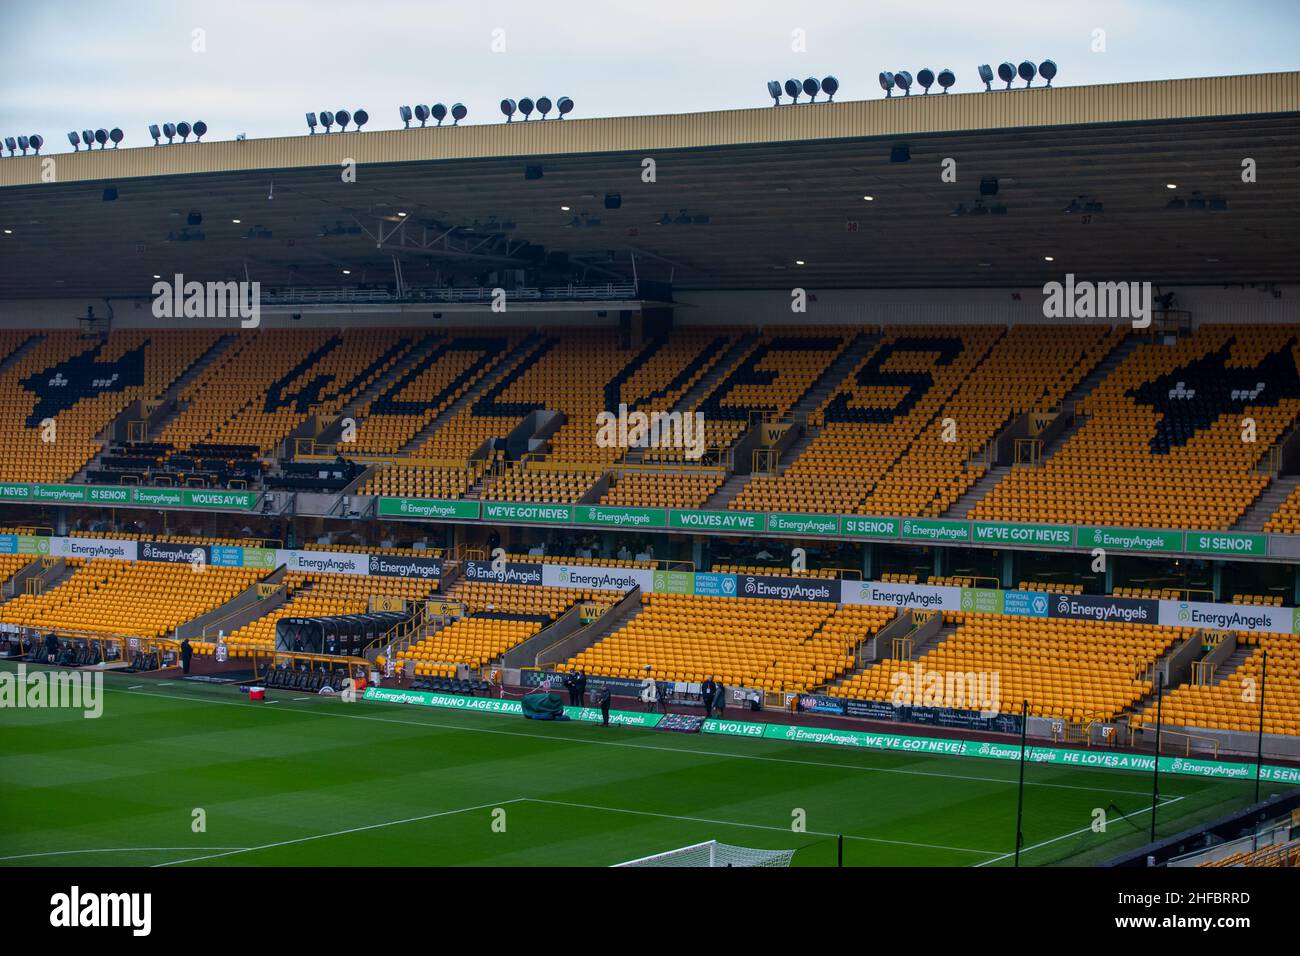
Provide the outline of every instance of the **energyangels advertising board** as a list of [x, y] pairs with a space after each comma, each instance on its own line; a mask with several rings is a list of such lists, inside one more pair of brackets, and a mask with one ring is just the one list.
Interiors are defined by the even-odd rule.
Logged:
[[[771, 723], [767, 724], [711, 718], [704, 723], [702, 732], [803, 743], [991, 759], [1019, 760], [1019, 744], [927, 738]], [[519, 701], [371, 687], [365, 688], [364, 700], [478, 712], [523, 716]], [[1152, 755], [1083, 751], [1031, 746], [1025, 757], [1035, 763], [1149, 772], [1154, 768]], [[1174, 757], [1160, 757], [1160, 772], [1210, 778], [1253, 779], [1255, 768], [1253, 764]], [[658, 714], [611, 710], [611, 724], [654, 728], [662, 717]], [[1260, 769], [1263, 781], [1300, 784], [1300, 769], [1266, 764]], [[600, 721], [600, 712], [594, 708], [566, 706], [563, 712], [573, 720]]]

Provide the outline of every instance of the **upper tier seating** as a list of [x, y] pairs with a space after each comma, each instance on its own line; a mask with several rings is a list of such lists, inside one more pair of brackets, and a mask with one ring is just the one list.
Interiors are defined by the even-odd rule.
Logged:
[[[1270, 476], [1255, 469], [1264, 454], [1291, 428], [1300, 409], [1300, 374], [1296, 371], [1300, 332], [1296, 327], [1205, 326], [1172, 345], [1141, 345], [1078, 406], [1085, 423], [1039, 467], [1015, 469], [970, 511], [975, 519], [1222, 530], [1232, 527], [1268, 485]], [[1253, 420], [1253, 441], [1247, 441], [1246, 419]]]

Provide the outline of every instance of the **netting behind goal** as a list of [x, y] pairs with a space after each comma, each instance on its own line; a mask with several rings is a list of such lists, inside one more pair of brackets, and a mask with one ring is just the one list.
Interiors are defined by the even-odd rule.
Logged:
[[765, 850], [734, 846], [713, 841], [709, 841], [617, 864], [620, 867], [789, 867], [795, 850]]

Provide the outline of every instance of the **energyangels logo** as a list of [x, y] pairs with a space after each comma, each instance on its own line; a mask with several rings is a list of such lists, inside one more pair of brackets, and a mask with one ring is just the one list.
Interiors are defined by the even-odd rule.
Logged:
[[373, 575], [407, 577], [429, 580], [440, 578], [442, 570], [440, 563], [434, 561], [414, 559], [400, 562], [381, 555], [371, 555], [369, 559], [369, 573]]
[[540, 585], [542, 581], [541, 569], [532, 567], [522, 568], [508, 565], [504, 571], [497, 572], [492, 569], [491, 565], [475, 562], [468, 562], [465, 571], [465, 576], [472, 580], [491, 581], [499, 583], [514, 583], [532, 585]]
[[917, 608], [926, 609], [943, 607], [944, 599], [942, 594], [917, 591], [909, 588], [895, 589], [881, 587], [870, 581], [862, 585], [860, 597], [872, 604], [882, 604], [905, 608]]
[[903, 524], [903, 536], [908, 537], [917, 537], [935, 539], [966, 540], [967, 535], [967, 528], [963, 525], [927, 525], [905, 520]]
[[360, 569], [356, 559], [348, 558], [326, 557], [318, 558], [299, 552], [294, 557], [299, 570], [305, 570], [321, 572], [355, 572]]
[[1180, 603], [1177, 619], [1182, 623], [1207, 626], [1218, 630], [1244, 629], [1249, 630], [1265, 630], [1273, 624], [1270, 615], [1238, 610], [1200, 610], [1192, 607], [1186, 603]]
[[83, 544], [70, 540], [67, 543], [68, 556], [95, 558], [104, 557], [108, 558], [125, 559], [127, 555], [127, 548], [124, 544], [101, 543], [91, 545]]
[[813, 601], [827, 601], [831, 599], [831, 591], [829, 585], [821, 584], [786, 583], [774, 585], [752, 578], [747, 578], [744, 593], [762, 598], [774, 598], [784, 600], [795, 599]]
[[84, 500], [84, 490], [80, 488], [65, 488], [46, 486], [36, 486], [34, 490], [34, 496], [43, 500], [64, 501], [79, 501]]
[[631, 575], [622, 575], [607, 571], [588, 571], [562, 567], [559, 571], [559, 578], [562, 584], [573, 586], [612, 590], [629, 590], [637, 585], [637, 579]]
[[1138, 533], [1112, 534], [1103, 529], [1099, 528], [1094, 530], [1092, 537], [1094, 544], [1111, 546], [1129, 550], [1141, 549], [1154, 550], [1162, 548], [1165, 544], [1164, 539], [1158, 536], [1149, 536]]
[[807, 742], [854, 746], [864, 746], [862, 737], [827, 731], [809, 729], [790, 724], [784, 735], [784, 739]]
[[1127, 606], [1116, 603], [1101, 604], [1081, 603], [1063, 595], [1058, 597], [1057, 609], [1059, 614], [1066, 616], [1091, 619], [1099, 621], [1121, 620], [1127, 623], [1146, 623], [1150, 616], [1147, 606]]

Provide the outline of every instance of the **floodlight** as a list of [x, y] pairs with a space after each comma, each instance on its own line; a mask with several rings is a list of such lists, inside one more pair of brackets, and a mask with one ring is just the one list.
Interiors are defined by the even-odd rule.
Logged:
[[334, 123], [334, 114], [329, 111], [322, 111], [319, 115], [321, 124], [325, 129], [325, 131], [328, 135]]
[[987, 64], [981, 64], [978, 68], [978, 73], [980, 80], [986, 84], [986, 92], [991, 90], [991, 83], [994, 75], [991, 67]]
[[109, 138], [113, 143], [116, 149], [120, 143], [124, 138], [124, 132], [119, 128], [115, 127], [109, 131]]
[[523, 97], [518, 102], [518, 109], [523, 115], [526, 122], [534, 109], [534, 101], [528, 97]]
[[204, 121], [200, 120], [195, 122], [193, 125], [193, 131], [197, 141], [208, 132], [208, 126]]
[[1017, 74], [1015, 65], [1009, 62], [1003, 62], [997, 67], [998, 78], [1007, 84], [1006, 89], [1010, 89], [1013, 82]]
[[421, 127], [425, 126], [426, 122], [430, 115], [428, 106], [424, 104], [418, 104], [414, 110], [415, 117], [420, 121]]
[[889, 71], [884, 71], [878, 74], [878, 81], [880, 86], [886, 93], [887, 97], [891, 96], [894, 83], [894, 74]]
[[900, 71], [895, 74], [895, 84], [897, 88], [903, 90], [906, 95], [910, 95], [910, 88], [913, 82], [913, 78], [911, 73], [907, 71]]
[[103, 149], [108, 141], [108, 134], [106, 130], [101, 128], [94, 131], [94, 139]]
[[774, 100], [774, 106], [780, 106], [781, 86], [780, 81], [776, 80], [771, 80], [767, 82], [767, 89], [768, 93]]
[[22, 151], [23, 155], [26, 155], [29, 145], [29, 138], [25, 135], [21, 135], [16, 138], [19, 146]]
[[784, 88], [786, 94], [791, 97], [792, 104], [797, 102], [799, 94], [802, 89], [800, 82], [794, 79], [789, 79], [785, 81]]
[[813, 77], [809, 77], [803, 81], [802, 88], [805, 94], [809, 96], [811, 102], [815, 101], [815, 97], [819, 93], [821, 88], [819, 80]]
[[30, 134], [29, 141], [36, 154], [39, 155], [40, 149], [44, 144], [44, 140], [42, 134]]
[[368, 112], [363, 109], [357, 109], [353, 115], [353, 120], [359, 131], [368, 121]]
[[1018, 69], [1018, 74], [1020, 78], [1026, 81], [1026, 88], [1030, 87], [1033, 80], [1037, 74], [1037, 70], [1035, 65], [1032, 61], [1026, 60], [1020, 63]]
[[516, 112], [517, 106], [516, 102], [512, 99], [507, 98], [500, 101], [500, 109], [502, 113], [507, 118], [507, 122], [511, 122], [513, 118], [513, 114]]
[[404, 127], [409, 129], [409, 125], [412, 118], [412, 111], [410, 105], [403, 105], [399, 107], [399, 118], [404, 122]]
[[[69, 142], [74, 147], [74, 151], [76, 151], [80, 141], [79, 135], [76, 131], [72, 131], [67, 134]], [[155, 135], [155, 141], [156, 139], [156, 133]]]
[[[316, 132], [317, 120], [316, 113], [312, 112], [305, 113], [307, 124], [310, 130], [310, 134], [312, 135]], [[171, 135], [169, 132], [169, 142]]]
[[351, 120], [351, 114], [347, 109], [342, 109], [335, 112], [335, 116], [341, 132], [345, 131]]
[[9, 150], [11, 156], [14, 154], [17, 148], [16, 140], [12, 137], [5, 137], [5, 145]]
[[937, 81], [942, 89], [942, 92], [946, 94], [956, 81], [955, 74], [949, 69], [945, 68], [938, 73]]
[[451, 108], [451, 112], [453, 119], [453, 125], [458, 125], [459, 121], [467, 116], [468, 109], [461, 103], [454, 103]]
[[574, 101], [570, 98], [566, 96], [562, 96], [557, 101], [557, 108], [560, 114], [560, 120], [574, 109]]
[[935, 80], [935, 74], [930, 68], [923, 68], [916, 74], [916, 81], [923, 89], [926, 95], [929, 91]]
[[552, 100], [546, 96], [542, 96], [537, 99], [536, 104], [536, 108], [544, 120], [546, 116], [553, 108]]
[[[82, 139], [89, 150], [91, 143], [96, 138], [93, 130], [82, 130]], [[169, 137], [169, 143], [171, 138], [175, 133], [175, 128], [170, 123], [164, 126], [164, 133]]]
[[839, 86], [838, 80], [835, 76], [831, 75], [821, 79], [822, 91], [827, 94], [828, 101], [833, 100], [833, 96], [838, 92]]
[[1046, 86], [1050, 89], [1052, 80], [1057, 74], [1057, 65], [1052, 59], [1047, 59], [1039, 64], [1038, 71], [1041, 76], [1047, 81]]
[[435, 103], [430, 109], [430, 116], [436, 120], [439, 127], [447, 115], [447, 109], [445, 105], [441, 103]]
[[192, 128], [190, 123], [186, 121], [182, 121], [177, 124], [177, 132], [181, 137], [183, 142], [186, 142]]

